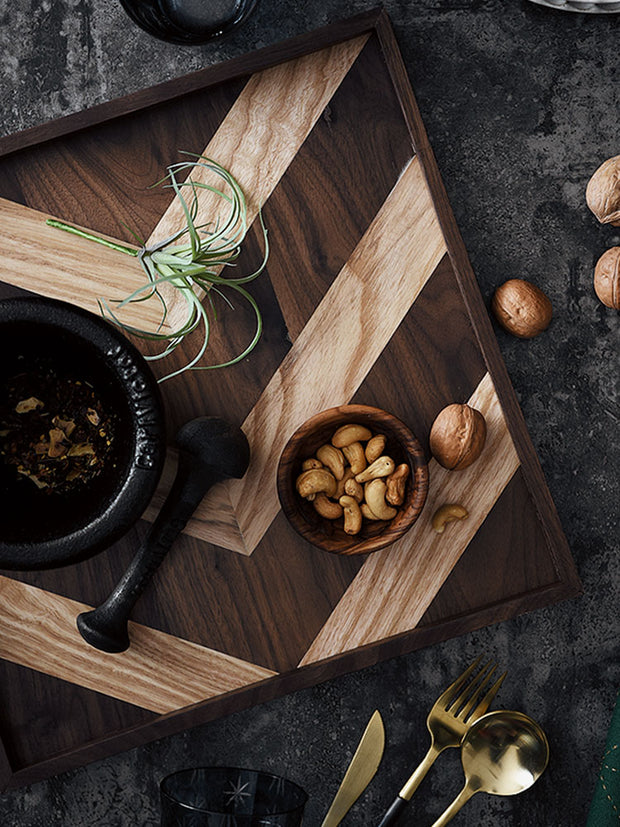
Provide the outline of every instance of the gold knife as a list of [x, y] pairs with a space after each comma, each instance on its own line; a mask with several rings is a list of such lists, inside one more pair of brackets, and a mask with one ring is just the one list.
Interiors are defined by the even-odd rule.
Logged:
[[355, 753], [348, 767], [342, 782], [322, 823], [321, 827], [337, 827], [350, 809], [368, 785], [376, 773], [382, 758], [385, 744], [385, 733], [382, 718], [378, 710], [375, 710], [369, 721]]

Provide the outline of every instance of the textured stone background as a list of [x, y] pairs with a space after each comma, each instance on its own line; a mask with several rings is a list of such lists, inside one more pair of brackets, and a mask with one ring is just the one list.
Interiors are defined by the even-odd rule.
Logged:
[[[379, 706], [386, 722], [389, 745], [379, 774], [345, 823], [372, 826], [426, 748], [425, 718], [431, 702], [468, 659], [484, 649], [510, 667], [510, 678], [501, 692], [501, 706], [524, 709], [544, 725], [553, 748], [550, 769], [533, 790], [513, 798], [475, 797], [454, 824], [574, 827], [584, 824], [620, 676], [619, 421], [618, 375], [620, 343], [618, 314], [598, 304], [591, 287], [593, 265], [605, 248], [620, 244], [620, 230], [600, 227], [589, 213], [582, 198], [587, 178], [606, 157], [620, 153], [618, 16], [594, 16], [547, 11], [524, 0], [390, 0], [386, 2], [457, 219], [485, 298], [507, 277], [531, 278], [549, 293], [556, 313], [551, 329], [533, 342], [520, 341], [498, 332], [498, 339], [584, 583], [584, 596], [278, 700], [194, 730], [0, 797], [0, 823], [9, 827], [137, 827], [158, 824], [158, 780], [179, 767], [215, 762], [260, 767], [283, 773], [301, 783], [311, 795], [306, 823], [318, 826], [372, 709]], [[179, 47], [157, 42], [131, 24], [115, 0], [0, 0], [0, 132], [10, 133], [302, 32], [371, 7], [367, 0], [262, 0], [248, 22], [228, 39], [200, 47]], [[445, 755], [417, 794], [416, 823], [429, 825], [461, 783], [457, 756]]]

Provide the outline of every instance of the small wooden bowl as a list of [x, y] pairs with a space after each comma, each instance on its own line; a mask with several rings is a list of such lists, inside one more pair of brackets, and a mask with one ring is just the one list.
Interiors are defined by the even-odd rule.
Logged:
[[[417, 519], [423, 507], [428, 492], [428, 469], [422, 446], [404, 423], [384, 410], [362, 405], [345, 405], [326, 410], [309, 419], [290, 438], [281, 455], [277, 473], [277, 486], [282, 509], [294, 529], [305, 539], [317, 547], [332, 553], [347, 555], [354, 555], [372, 552], [392, 544], [406, 533]], [[337, 429], [348, 422], [366, 426], [375, 434], [384, 434], [387, 438], [385, 453], [393, 458], [397, 465], [406, 462], [410, 467], [404, 503], [399, 507], [397, 515], [389, 522], [364, 520], [359, 535], [349, 535], [344, 532], [343, 519], [327, 520], [318, 514], [311, 503], [299, 496], [295, 488], [295, 482], [301, 471], [303, 461], [313, 456], [320, 446], [329, 442]]]

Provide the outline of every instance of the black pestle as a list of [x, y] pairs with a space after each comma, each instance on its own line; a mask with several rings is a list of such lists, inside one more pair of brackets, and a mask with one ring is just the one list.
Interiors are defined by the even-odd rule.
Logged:
[[243, 477], [249, 465], [250, 451], [246, 436], [240, 429], [216, 417], [199, 417], [183, 425], [176, 434], [175, 443], [179, 450], [178, 468], [171, 490], [148, 534], [123, 576], [105, 602], [95, 609], [78, 615], [77, 626], [83, 638], [96, 649], [111, 653], [123, 652], [129, 647], [128, 620], [133, 607], [179, 534], [183, 529], [207, 491], [215, 484], [225, 479]]

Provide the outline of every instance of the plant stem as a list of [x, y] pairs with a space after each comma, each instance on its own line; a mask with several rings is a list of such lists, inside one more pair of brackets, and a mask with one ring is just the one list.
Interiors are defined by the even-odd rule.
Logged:
[[90, 241], [94, 241], [102, 245], [107, 247], [134, 257], [138, 256], [139, 250], [125, 246], [117, 242], [111, 241], [89, 232], [78, 228], [64, 222], [54, 219], [47, 219], [46, 224], [55, 228], [61, 229], [68, 232]]

